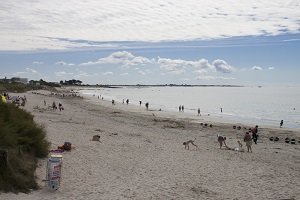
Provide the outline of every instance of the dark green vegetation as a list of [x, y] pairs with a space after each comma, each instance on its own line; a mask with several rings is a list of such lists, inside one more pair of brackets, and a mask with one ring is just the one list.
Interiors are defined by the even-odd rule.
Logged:
[[5, 92], [15, 92], [20, 93], [25, 92], [31, 90], [43, 89], [43, 86], [32, 85], [20, 83], [0, 83], [0, 93]]
[[5, 104], [0, 102], [0, 149], [8, 152], [7, 162], [2, 158], [0, 161], [0, 191], [23, 192], [29, 192], [30, 189], [37, 189], [38, 186], [35, 180], [35, 170], [37, 166], [37, 159], [47, 157], [49, 145], [45, 138], [46, 135], [44, 129], [35, 123], [31, 114], [23, 110], [18, 108], [12, 104]]

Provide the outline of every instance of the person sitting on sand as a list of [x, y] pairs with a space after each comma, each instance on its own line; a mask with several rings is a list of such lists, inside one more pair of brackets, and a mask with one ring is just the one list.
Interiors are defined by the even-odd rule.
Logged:
[[250, 132], [246, 132], [245, 136], [244, 137], [244, 142], [245, 142], [247, 147], [247, 151], [252, 153], [252, 146], [251, 148], [252, 144], [252, 139], [249, 133]]
[[227, 146], [225, 142], [226, 138], [227, 137], [224, 137], [220, 135], [218, 135], [218, 141], [220, 145], [220, 149], [221, 149], [223, 145], [223, 143], [226, 148]]

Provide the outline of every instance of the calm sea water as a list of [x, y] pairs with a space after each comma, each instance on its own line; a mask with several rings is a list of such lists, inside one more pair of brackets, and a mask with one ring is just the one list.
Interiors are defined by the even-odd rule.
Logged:
[[109, 101], [113, 99], [117, 102], [121, 102], [125, 99], [130, 99], [130, 104], [139, 105], [139, 101], [144, 103], [149, 102], [150, 108], [159, 109], [175, 112], [178, 112], [179, 105], [184, 105], [186, 114], [197, 115], [197, 109], [200, 108], [202, 115], [209, 115], [220, 118], [261, 125], [266, 125], [279, 127], [280, 120], [284, 120], [284, 127], [300, 130], [300, 87], [212, 87], [124, 87], [122, 88], [88, 88], [79, 91], [81, 94], [90, 97], [101, 95], [104, 99]]

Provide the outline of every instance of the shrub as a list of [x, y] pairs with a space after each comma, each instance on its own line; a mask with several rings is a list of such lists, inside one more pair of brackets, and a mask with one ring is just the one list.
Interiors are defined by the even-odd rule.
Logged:
[[8, 104], [0, 103], [0, 149], [8, 149], [8, 164], [0, 163], [0, 190], [7, 192], [7, 191], [20, 192], [27, 192], [31, 189], [37, 189], [37, 184], [34, 175], [37, 163], [37, 158], [42, 158], [47, 156], [48, 152], [49, 144], [45, 139], [46, 135], [44, 128], [35, 123], [31, 114], [23, 110], [18, 108], [12, 104]]

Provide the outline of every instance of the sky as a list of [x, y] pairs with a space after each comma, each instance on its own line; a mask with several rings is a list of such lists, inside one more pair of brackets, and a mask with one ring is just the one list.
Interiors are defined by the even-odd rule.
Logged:
[[12, 0], [0, 2], [0, 78], [22, 77], [31, 80], [37, 80], [41, 79], [51, 82], [56, 82], [73, 79], [80, 80], [85, 84], [219, 84], [242, 85], [300, 85], [300, 0], [239, 0], [216, 0], [212, 1], [196, 0], [115, 0], [111, 1], [103, 0], [70, 0], [66, 1], [56, 0]]

